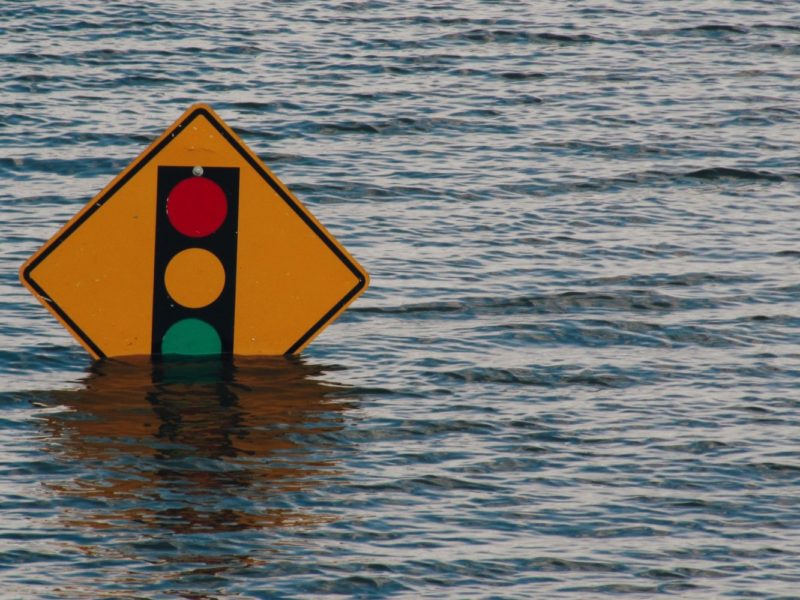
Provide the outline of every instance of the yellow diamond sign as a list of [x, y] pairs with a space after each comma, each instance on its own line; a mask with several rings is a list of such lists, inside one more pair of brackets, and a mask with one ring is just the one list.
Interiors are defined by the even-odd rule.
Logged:
[[298, 353], [368, 287], [368, 273], [240, 139], [207, 105], [193, 106], [21, 267], [21, 281], [95, 358], [135, 355], [277, 355]]

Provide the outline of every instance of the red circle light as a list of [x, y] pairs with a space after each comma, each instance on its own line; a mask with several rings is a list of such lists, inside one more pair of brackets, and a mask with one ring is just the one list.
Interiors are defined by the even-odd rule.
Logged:
[[176, 230], [187, 236], [197, 238], [208, 236], [216, 231], [225, 220], [227, 213], [227, 200], [224, 192], [220, 186], [210, 179], [203, 177], [190, 177], [179, 182], [171, 191], [167, 200], [167, 214], [170, 222]]

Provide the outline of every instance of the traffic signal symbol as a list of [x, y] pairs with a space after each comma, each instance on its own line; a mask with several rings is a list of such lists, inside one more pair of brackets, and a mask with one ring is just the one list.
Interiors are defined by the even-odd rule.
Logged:
[[216, 355], [233, 353], [239, 192], [239, 169], [232, 167], [183, 167], [159, 166], [158, 171], [153, 300], [152, 354], [156, 356], [173, 355]]

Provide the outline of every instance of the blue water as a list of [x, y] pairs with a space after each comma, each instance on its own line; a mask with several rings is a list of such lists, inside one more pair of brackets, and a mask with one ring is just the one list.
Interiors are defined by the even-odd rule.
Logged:
[[[800, 4], [793, 1], [388, 2], [382, 1], [261, 3], [5, 0], [0, 7], [0, 578], [2, 598], [617, 598], [800, 598]], [[237, 360], [234, 364], [93, 363], [17, 281], [18, 266], [190, 105], [198, 100], [210, 103], [372, 274], [372, 287], [298, 359]]]

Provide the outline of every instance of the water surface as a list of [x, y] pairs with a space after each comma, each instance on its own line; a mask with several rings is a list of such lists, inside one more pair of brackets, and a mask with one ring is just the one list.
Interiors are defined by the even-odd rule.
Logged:
[[[800, 372], [799, 53], [800, 9], [795, 2], [488, 2], [295, 2], [291, 3], [22, 1], [0, 4], [0, 311], [0, 442], [0, 581], [8, 598], [244, 598], [397, 597], [403, 598], [800, 597]], [[209, 102], [372, 274], [371, 289], [299, 358], [155, 366], [135, 361], [95, 363], [17, 283], [18, 266], [191, 104]]]

